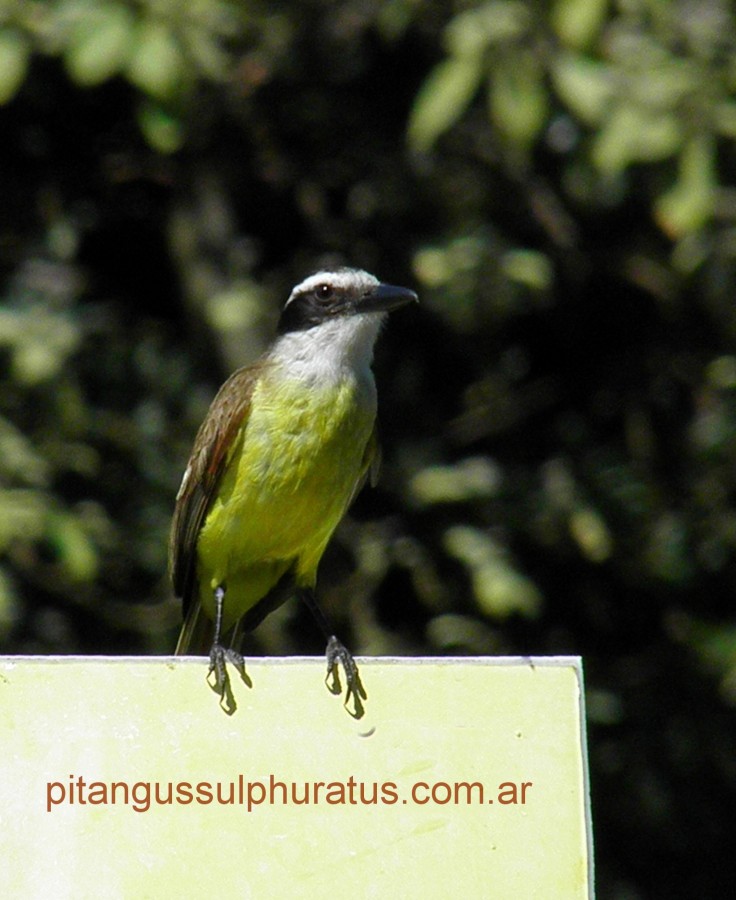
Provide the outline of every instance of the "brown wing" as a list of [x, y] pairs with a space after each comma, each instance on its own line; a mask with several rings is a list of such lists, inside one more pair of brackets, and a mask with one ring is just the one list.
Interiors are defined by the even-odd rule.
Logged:
[[199, 533], [214, 497], [216, 488], [228, 459], [228, 453], [237, 432], [249, 414], [253, 387], [262, 369], [262, 362], [238, 370], [223, 384], [215, 398], [197, 434], [189, 461], [177, 496], [170, 535], [169, 552], [170, 571], [175, 592], [182, 600], [185, 619], [197, 595], [196, 572], [196, 546]]

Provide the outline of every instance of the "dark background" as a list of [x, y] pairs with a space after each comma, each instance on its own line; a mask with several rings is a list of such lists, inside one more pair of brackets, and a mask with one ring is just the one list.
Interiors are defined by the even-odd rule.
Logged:
[[[0, 653], [167, 653], [173, 650], [180, 614], [166, 577], [166, 543], [173, 501], [196, 428], [224, 375], [261, 352], [292, 284], [322, 265], [351, 264], [418, 291], [422, 306], [394, 314], [376, 353], [385, 464], [379, 487], [360, 496], [323, 561], [320, 594], [346, 641], [357, 654], [581, 654], [585, 662], [598, 891], [601, 899], [725, 896], [735, 878], [732, 807], [736, 777], [736, 494], [736, 193], [732, 179], [736, 130], [736, 25], [731, 3], [564, 0], [555, 3], [323, 2], [159, 4], [64, 0], [5, 5], [0, 30]], [[305, 611], [291, 603], [264, 623], [247, 647], [250, 653], [322, 653], [322, 639]]]

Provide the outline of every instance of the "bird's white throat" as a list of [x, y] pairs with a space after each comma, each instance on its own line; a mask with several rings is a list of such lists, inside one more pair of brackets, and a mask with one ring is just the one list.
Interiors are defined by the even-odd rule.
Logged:
[[346, 377], [354, 376], [358, 381], [373, 380], [371, 366], [375, 342], [385, 317], [385, 313], [372, 313], [334, 318], [309, 329], [287, 333], [278, 338], [268, 355], [271, 360], [284, 366], [290, 376], [312, 382], [327, 384], [341, 381]]

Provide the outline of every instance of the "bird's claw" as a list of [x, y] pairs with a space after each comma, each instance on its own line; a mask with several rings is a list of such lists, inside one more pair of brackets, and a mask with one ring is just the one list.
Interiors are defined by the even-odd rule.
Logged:
[[[332, 694], [337, 695], [341, 694], [342, 688], [339, 676], [338, 666], [342, 665], [346, 680], [346, 693], [344, 705], [350, 715], [357, 719], [361, 718], [365, 711], [363, 701], [367, 699], [367, 694], [362, 684], [358, 668], [354, 658], [348, 649], [333, 635], [328, 642], [326, 653], [327, 667], [327, 673], [325, 683]], [[351, 696], [353, 700], [353, 709], [350, 708]]]
[[[207, 680], [211, 687], [220, 697], [220, 707], [230, 716], [237, 708], [232, 689], [230, 679], [226, 666], [227, 662], [234, 666], [245, 683], [249, 685], [249, 680], [245, 670], [245, 664], [243, 656], [232, 648], [227, 648], [216, 642], [212, 647], [210, 653], [210, 664], [207, 675]], [[214, 673], [214, 681], [210, 681], [210, 676]]]

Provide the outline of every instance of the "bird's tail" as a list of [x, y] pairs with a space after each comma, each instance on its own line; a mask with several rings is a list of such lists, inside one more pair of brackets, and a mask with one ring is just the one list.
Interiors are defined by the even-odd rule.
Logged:
[[203, 610], [200, 602], [196, 601], [190, 604], [189, 608], [184, 621], [175, 650], [175, 655], [179, 656], [188, 655], [205, 655], [209, 654], [214, 634], [214, 626], [212, 620], [207, 617]]
[[[287, 600], [297, 590], [291, 565], [262, 599], [237, 620], [235, 625], [229, 625], [221, 636], [222, 642], [236, 649], [240, 646], [244, 635], [254, 630], [267, 615]], [[198, 597], [188, 603], [182, 628], [175, 650], [175, 655], [209, 655], [214, 637], [214, 623], [206, 614]], [[227, 604], [227, 593], [224, 600]]]

